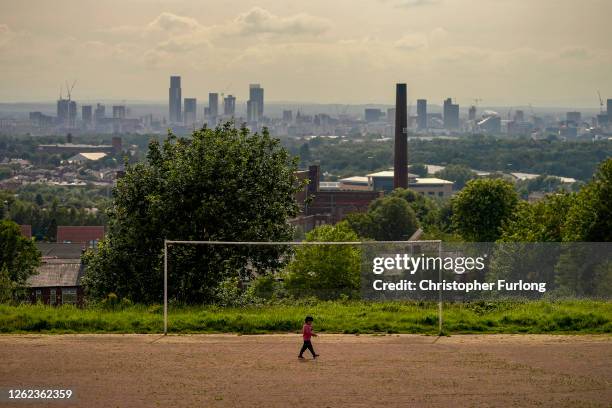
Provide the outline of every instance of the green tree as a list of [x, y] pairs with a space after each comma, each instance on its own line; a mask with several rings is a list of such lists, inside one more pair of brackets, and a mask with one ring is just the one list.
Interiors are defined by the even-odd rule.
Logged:
[[[260, 134], [250, 134], [247, 129], [236, 129], [230, 122], [221, 127], [195, 131], [191, 138], [180, 138], [170, 135], [161, 146], [156, 140], [151, 142], [146, 161], [126, 166], [126, 172], [114, 189], [107, 236], [95, 253], [85, 254], [88, 269], [83, 281], [91, 294], [99, 297], [111, 292], [138, 302], [159, 302], [162, 296], [163, 256], [164, 239], [234, 241], [288, 241], [293, 237], [293, 229], [288, 222], [298, 211], [294, 195], [302, 186], [294, 173], [297, 168], [297, 159], [291, 157], [278, 141], [270, 137], [266, 129]], [[176, 245], [169, 249], [169, 297], [182, 302], [214, 302], [217, 285], [226, 279], [277, 268], [282, 265], [286, 249], [278, 247], [237, 247]]]
[[391, 196], [383, 197], [377, 199], [371, 203], [367, 213], [350, 214], [346, 219], [347, 223], [360, 237], [372, 239], [379, 241], [404, 240], [411, 236], [418, 229], [418, 222], [415, 213], [406, 200], [397, 196], [389, 195]]
[[418, 221], [424, 227], [430, 227], [439, 223], [441, 206], [439, 202], [415, 191], [410, 189], [396, 188], [389, 196], [398, 197], [404, 199], [414, 211]]
[[464, 165], [450, 164], [440, 171], [436, 173], [436, 176], [446, 180], [453, 181], [454, 183], [454, 189], [459, 190], [463, 188], [468, 181], [476, 178], [478, 176], [470, 168]]
[[10, 302], [13, 298], [13, 292], [15, 288], [15, 284], [11, 279], [8, 270], [9, 269], [5, 266], [0, 269], [0, 304]]
[[576, 199], [567, 214], [566, 230], [564, 236], [564, 241], [608, 242], [612, 241], [612, 158], [608, 158], [599, 167], [592, 180], [584, 186], [578, 193]]
[[452, 202], [453, 208], [452, 220], [456, 230], [464, 239], [474, 242], [494, 242], [500, 237], [500, 229], [505, 221], [511, 217], [518, 203], [518, 196], [514, 190], [513, 185], [500, 179], [479, 179], [468, 182], [465, 188], [454, 197]]
[[575, 194], [552, 194], [547, 196], [543, 199], [531, 204], [523, 201], [518, 204], [514, 213], [502, 227], [502, 231], [500, 240], [504, 242], [559, 242], [563, 241], [563, 237], [567, 213], [574, 203], [575, 199]]
[[19, 286], [24, 284], [29, 277], [34, 274], [41, 261], [41, 255], [32, 240], [28, 239], [22, 235], [18, 224], [8, 220], [2, 220], [0, 223], [0, 270], [5, 270], [10, 280], [14, 284]]
[[[343, 295], [353, 298], [357, 297], [360, 289], [360, 273], [361, 253], [359, 247], [348, 245], [314, 245], [310, 246], [303, 246], [297, 249], [294, 258], [288, 266], [285, 281], [286, 288], [290, 294], [296, 297], [313, 296], [323, 299], [334, 299]], [[316, 228], [308, 233], [306, 241], [313, 242], [345, 242], [358, 241], [358, 237], [345, 221], [334, 226], [324, 225]]]

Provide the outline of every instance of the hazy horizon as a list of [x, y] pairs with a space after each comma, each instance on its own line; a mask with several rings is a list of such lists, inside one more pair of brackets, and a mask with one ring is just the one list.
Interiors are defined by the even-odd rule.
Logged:
[[598, 89], [604, 99], [612, 97], [612, 50], [610, 46], [612, 2], [605, 0], [538, 0], [411, 0], [313, 1], [229, 0], [221, 4], [207, 4], [194, 0], [121, 0], [49, 2], [34, 0], [0, 4], [0, 103], [42, 103], [55, 101], [65, 81], [78, 80], [72, 96], [76, 101], [127, 100], [156, 103], [167, 100], [170, 75], [181, 75], [183, 97], [195, 97], [205, 103], [209, 92], [232, 94], [246, 101], [249, 82], [263, 85], [267, 102], [301, 104], [392, 105], [396, 82], [407, 82], [411, 100], [424, 97], [436, 105], [449, 96], [465, 107], [481, 97], [481, 106], [525, 106], [599, 109]]

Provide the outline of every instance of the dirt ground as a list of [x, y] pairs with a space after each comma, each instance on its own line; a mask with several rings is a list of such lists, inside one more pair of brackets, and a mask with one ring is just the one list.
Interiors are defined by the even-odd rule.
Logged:
[[[0, 339], [0, 390], [5, 394], [0, 399], [0, 406], [143, 407], [404, 407], [422, 406], [443, 407], [473, 406], [502, 407], [548, 406], [553, 407], [612, 406], [612, 336], [476, 335], [461, 335], [440, 338], [414, 335], [361, 336], [345, 335], [322, 335], [312, 341], [321, 358], [315, 360], [300, 361], [295, 357], [301, 344], [300, 335], [237, 336], [233, 335], [188, 335], [163, 337], [156, 335], [2, 335]], [[8, 403], [6, 395], [8, 388], [68, 388], [74, 391], [76, 400], [69, 402], [50, 402], [46, 404]]]

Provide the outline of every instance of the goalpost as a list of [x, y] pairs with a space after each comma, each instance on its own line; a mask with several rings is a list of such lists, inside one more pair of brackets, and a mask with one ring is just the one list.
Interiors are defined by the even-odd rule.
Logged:
[[[442, 248], [440, 240], [406, 241], [349, 241], [341, 242], [337, 241], [331, 242], [291, 241], [214, 241], [171, 240], [164, 239], [164, 292], [163, 296], [164, 300], [163, 313], [163, 334], [167, 336], [168, 330], [168, 251], [170, 246], [177, 245], [197, 245], [220, 246], [305, 246], [356, 246], [360, 247], [369, 246], [380, 246], [383, 248], [390, 246], [396, 250], [398, 246], [401, 248], [411, 248], [411, 252], [415, 246], [426, 245], [433, 245], [437, 250], [437, 255], [441, 257]], [[442, 290], [438, 290], [438, 329], [440, 335], [442, 332]], [[438, 281], [442, 282], [442, 269], [438, 269]]]

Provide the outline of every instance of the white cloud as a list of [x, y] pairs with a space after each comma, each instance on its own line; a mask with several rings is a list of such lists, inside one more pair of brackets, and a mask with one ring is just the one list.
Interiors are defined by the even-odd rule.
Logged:
[[163, 12], [147, 25], [147, 30], [156, 31], [156, 30], [173, 33], [187, 33], [196, 31], [201, 29], [204, 27], [198, 23], [198, 21], [192, 18], [178, 15], [167, 12]]
[[238, 16], [233, 22], [241, 34], [247, 35], [254, 34], [269, 34], [292, 35], [318, 35], [328, 30], [331, 25], [328, 20], [302, 13], [291, 16], [285, 17], [278, 16], [264, 9], [258, 7], [254, 7], [249, 11]]

